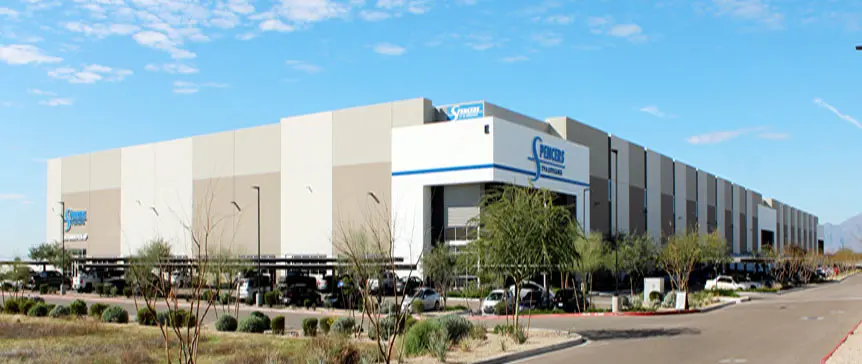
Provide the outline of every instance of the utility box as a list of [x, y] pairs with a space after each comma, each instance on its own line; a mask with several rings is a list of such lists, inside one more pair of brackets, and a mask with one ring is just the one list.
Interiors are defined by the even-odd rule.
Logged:
[[644, 278], [643, 302], [650, 302], [649, 296], [651, 292], [656, 291], [660, 293], [664, 296], [665, 292], [665, 278]]

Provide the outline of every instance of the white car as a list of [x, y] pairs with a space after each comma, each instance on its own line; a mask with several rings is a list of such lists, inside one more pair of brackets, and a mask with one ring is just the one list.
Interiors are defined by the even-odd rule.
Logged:
[[412, 312], [412, 304], [415, 300], [419, 300], [423, 302], [423, 311], [438, 310], [441, 308], [441, 298], [437, 292], [430, 288], [422, 288], [417, 291], [415, 295], [402, 301], [402, 311], [407, 312]]
[[250, 297], [255, 297], [257, 293], [265, 293], [271, 291], [270, 286], [271, 284], [270, 277], [266, 275], [260, 277], [260, 281], [258, 281], [256, 277], [245, 278], [240, 281], [239, 288], [239, 299], [244, 300]]
[[[538, 291], [546, 294], [545, 289], [542, 285], [532, 281], [523, 281], [521, 287], [520, 298], [524, 299], [529, 292], [534, 291]], [[509, 293], [514, 295], [515, 289], [515, 285], [511, 285], [509, 288]], [[547, 292], [548, 300], [553, 300], [554, 296], [553, 292]]]
[[505, 300], [510, 308], [511, 310], [514, 306], [514, 295], [505, 290], [499, 289], [490, 292], [482, 301], [481, 307], [481, 311], [482, 315], [494, 315], [496, 305]]
[[729, 290], [734, 290], [755, 289], [762, 288], [763, 284], [759, 282], [749, 281], [736, 281], [732, 276], [717, 276], [715, 279], [707, 280], [704, 288], [708, 290], [714, 289]]
[[104, 273], [100, 273], [89, 271], [80, 271], [72, 280], [72, 289], [79, 292], [92, 292], [98, 284], [113, 284], [122, 280], [122, 276], [115, 275], [111, 275]]
[[172, 285], [179, 287], [179, 288], [188, 287], [191, 285], [190, 278], [188, 273], [184, 271], [178, 271], [173, 273], [172, 273], [170, 278]]

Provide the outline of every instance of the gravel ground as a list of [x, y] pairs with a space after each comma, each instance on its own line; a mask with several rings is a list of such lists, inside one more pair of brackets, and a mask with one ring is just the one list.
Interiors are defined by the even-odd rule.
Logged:
[[827, 364], [853, 364], [862, 362], [862, 328], [858, 328], [852, 335], [850, 335], [847, 339], [832, 356], [827, 362]]

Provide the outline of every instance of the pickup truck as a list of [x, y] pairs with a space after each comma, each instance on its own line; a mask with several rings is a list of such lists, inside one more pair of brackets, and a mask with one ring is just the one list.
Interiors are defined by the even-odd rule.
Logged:
[[122, 276], [114, 274], [108, 274], [100, 272], [82, 271], [72, 279], [72, 289], [79, 292], [92, 292], [98, 284], [103, 284], [122, 285], [124, 281]]

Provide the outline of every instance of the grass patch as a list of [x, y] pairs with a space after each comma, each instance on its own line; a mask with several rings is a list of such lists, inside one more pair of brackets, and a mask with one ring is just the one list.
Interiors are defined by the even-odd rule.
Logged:
[[444, 309], [444, 311], [465, 311], [470, 309], [467, 306], [463, 305], [457, 305], [455, 306], [446, 306]]
[[[32, 363], [115, 363], [119, 364], [138, 363], [165, 363], [164, 344], [159, 328], [127, 324], [103, 324], [91, 319], [65, 319], [33, 318], [21, 316], [0, 316], [0, 362], [21, 361]], [[310, 357], [310, 343], [306, 340], [259, 334], [218, 333], [208, 331], [201, 337], [199, 347], [199, 363], [248, 363], [252, 362], [271, 363], [304, 363], [314, 359]], [[327, 342], [315, 342], [316, 352], [325, 351]], [[355, 346], [361, 354], [369, 349], [364, 344]]]
[[750, 292], [769, 293], [776, 293], [780, 291], [780, 289], [778, 288], [758, 288], [754, 289], [747, 289], [743, 291]]

